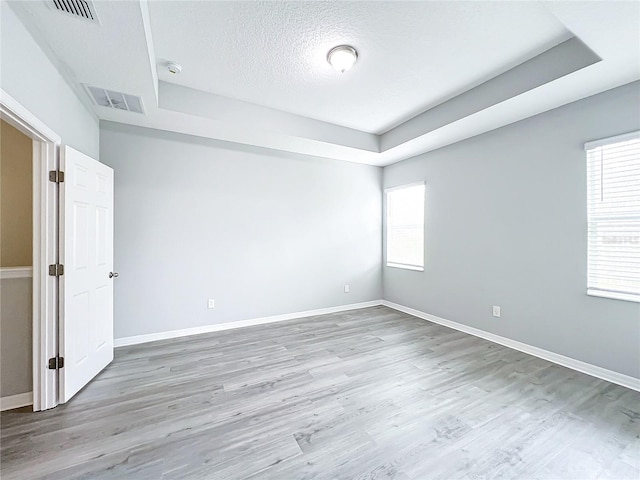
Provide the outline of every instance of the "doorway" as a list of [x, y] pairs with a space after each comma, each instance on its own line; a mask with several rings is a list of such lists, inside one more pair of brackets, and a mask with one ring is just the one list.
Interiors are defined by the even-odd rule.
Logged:
[[32, 402], [34, 411], [45, 410], [67, 401], [88, 383], [113, 360], [113, 279], [119, 275], [113, 271], [113, 169], [66, 145], [62, 146], [60, 137], [0, 88], [0, 119], [32, 142], [32, 208], [33, 212], [31, 260], [32, 266]]
[[0, 378], [0, 409], [5, 410], [33, 405], [32, 344], [33, 340], [32, 329], [32, 270], [33, 220], [32, 206], [33, 164], [33, 140], [3, 120], [0, 120], [0, 364], [2, 364], [2, 374]]
[[[1, 392], [2, 396], [12, 398], [7, 405], [1, 405], [2, 409], [15, 407], [19, 404], [32, 403], [34, 412], [54, 407], [58, 404], [58, 378], [57, 371], [46, 368], [48, 359], [57, 356], [58, 348], [57, 322], [58, 302], [58, 291], [57, 278], [48, 275], [48, 265], [57, 263], [58, 253], [57, 233], [58, 225], [58, 201], [56, 184], [48, 181], [48, 171], [57, 171], [59, 159], [57, 154], [61, 140], [60, 137], [6, 92], [0, 88], [0, 119], [18, 133], [28, 138], [31, 143], [31, 188], [24, 192], [27, 196], [31, 195], [32, 218], [31, 231], [31, 292], [32, 298], [30, 315], [31, 319], [31, 384], [32, 396], [27, 392], [19, 392], [17, 397]], [[13, 275], [25, 275], [24, 270]], [[3, 358], [3, 378], [5, 366]], [[25, 383], [24, 375], [21, 381]]]

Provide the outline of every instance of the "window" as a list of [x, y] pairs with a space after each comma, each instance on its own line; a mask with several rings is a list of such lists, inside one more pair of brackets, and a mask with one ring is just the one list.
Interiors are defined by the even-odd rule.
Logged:
[[421, 271], [424, 270], [424, 221], [425, 187], [424, 182], [397, 187], [386, 190], [386, 266], [395, 267]]
[[587, 294], [596, 296], [640, 302], [640, 132], [633, 133], [586, 144], [587, 160], [588, 241], [588, 275]]

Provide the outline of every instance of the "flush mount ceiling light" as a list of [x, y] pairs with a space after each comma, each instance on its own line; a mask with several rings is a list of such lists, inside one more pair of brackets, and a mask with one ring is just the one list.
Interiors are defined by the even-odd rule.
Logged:
[[336, 71], [343, 73], [353, 67], [357, 60], [358, 56], [356, 49], [348, 45], [342, 45], [332, 48], [327, 55], [327, 61]]

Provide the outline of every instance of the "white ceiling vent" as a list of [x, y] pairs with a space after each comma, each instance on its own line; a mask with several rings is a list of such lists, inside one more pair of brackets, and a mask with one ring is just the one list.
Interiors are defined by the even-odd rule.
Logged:
[[102, 88], [85, 85], [85, 87], [96, 105], [111, 108], [144, 114], [142, 100], [140, 97], [119, 92], [116, 92]]
[[99, 24], [99, 20], [92, 0], [50, 0], [49, 5], [61, 12], [92, 22]]

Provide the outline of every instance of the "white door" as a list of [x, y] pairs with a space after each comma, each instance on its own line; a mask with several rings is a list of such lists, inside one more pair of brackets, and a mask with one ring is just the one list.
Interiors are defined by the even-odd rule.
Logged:
[[65, 268], [60, 280], [60, 337], [59, 354], [65, 361], [59, 372], [59, 399], [62, 404], [71, 398], [113, 360], [113, 226], [113, 169], [65, 145], [61, 150], [61, 168], [65, 176], [60, 186], [60, 262]]

